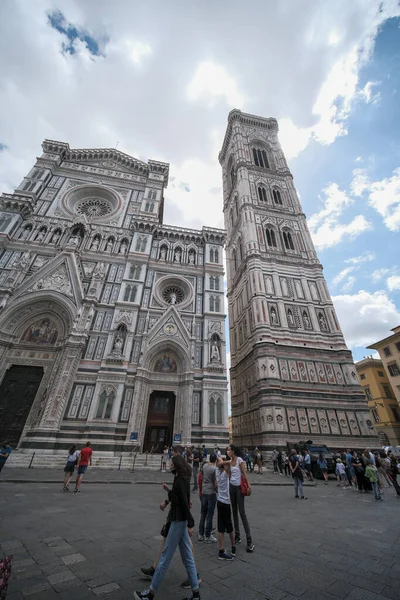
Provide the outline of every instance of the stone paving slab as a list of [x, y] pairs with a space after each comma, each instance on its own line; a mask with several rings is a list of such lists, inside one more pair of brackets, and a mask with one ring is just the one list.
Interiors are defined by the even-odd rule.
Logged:
[[[400, 502], [392, 489], [385, 491], [383, 504], [375, 502], [372, 495], [337, 488], [334, 482], [328, 486], [320, 485], [307, 489], [308, 501], [294, 500], [292, 486], [256, 486], [251, 497], [245, 501], [256, 549], [256, 553], [248, 554], [242, 544], [233, 564], [217, 560], [216, 545], [197, 542], [197, 534], [194, 540], [196, 564], [202, 578], [201, 595], [203, 600], [359, 600], [400, 600], [400, 566], [397, 559], [400, 534]], [[15, 554], [7, 600], [82, 600], [95, 599], [130, 600], [135, 589], [144, 589], [148, 583], [141, 578], [140, 567], [151, 565], [157, 554], [160, 542], [159, 532], [166, 516], [157, 507], [166, 494], [154, 485], [113, 486], [108, 485], [82, 486], [82, 494], [64, 493], [52, 484], [31, 481], [31, 485], [10, 482], [1, 488], [8, 510], [0, 513], [0, 554]], [[186, 575], [177, 551], [157, 598], [170, 600], [186, 596], [179, 586]], [[198, 524], [200, 504], [197, 495], [193, 495], [193, 513]]]

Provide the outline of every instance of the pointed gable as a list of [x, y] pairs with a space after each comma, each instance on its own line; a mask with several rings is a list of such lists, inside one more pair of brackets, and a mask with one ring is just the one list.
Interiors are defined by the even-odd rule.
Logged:
[[67, 297], [77, 306], [81, 305], [84, 293], [81, 280], [78, 275], [79, 271], [75, 255], [72, 253], [62, 253], [48, 262], [48, 263], [23, 282], [16, 290], [14, 296], [18, 297], [28, 293], [43, 291], [50, 291], [59, 293]]
[[153, 345], [162, 343], [166, 341], [174, 341], [187, 349], [189, 347], [191, 338], [189, 333], [182, 320], [179, 313], [173, 304], [166, 311], [151, 329], [148, 335], [148, 348], [152, 347]]

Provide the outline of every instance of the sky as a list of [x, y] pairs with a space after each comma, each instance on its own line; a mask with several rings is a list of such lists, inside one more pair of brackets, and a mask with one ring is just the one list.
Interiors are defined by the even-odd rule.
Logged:
[[0, 4], [0, 190], [11, 193], [31, 167], [45, 138], [68, 142], [72, 148], [114, 147], [135, 157], [170, 162], [170, 183], [166, 193], [164, 222], [185, 227], [223, 226], [221, 173], [218, 158], [230, 109], [237, 108], [249, 113], [279, 119], [280, 136], [324, 271], [347, 343], [357, 361], [372, 352], [365, 347], [390, 334], [390, 329], [400, 324], [400, 68], [400, 7], [397, 0], [278, 0], [253, 0], [248, 11], [240, 0], [174, 0], [170, 2], [126, 0], [3, 0]]

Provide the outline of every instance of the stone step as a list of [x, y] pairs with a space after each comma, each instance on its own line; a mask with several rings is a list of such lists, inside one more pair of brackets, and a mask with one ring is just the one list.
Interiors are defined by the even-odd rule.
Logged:
[[[92, 466], [98, 468], [111, 469], [116, 470], [120, 468], [124, 470], [133, 468], [133, 463], [135, 469], [142, 469], [161, 470], [161, 455], [152, 455], [136, 454], [136, 459], [134, 455], [128, 454], [120, 456], [98, 456], [94, 455], [92, 461]], [[38, 468], [61, 469], [65, 466], [66, 460], [65, 455], [34, 453], [27, 453], [13, 452], [5, 465], [9, 468], [25, 468], [30, 466]]]

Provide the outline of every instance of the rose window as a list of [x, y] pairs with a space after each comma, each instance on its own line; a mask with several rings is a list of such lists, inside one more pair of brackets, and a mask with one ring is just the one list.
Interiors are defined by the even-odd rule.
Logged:
[[183, 302], [185, 298], [185, 294], [181, 288], [177, 286], [169, 286], [164, 288], [162, 292], [162, 297], [165, 302], [169, 304], [179, 304]]
[[84, 214], [89, 217], [98, 217], [103, 216], [109, 214], [113, 211], [113, 207], [111, 205], [107, 200], [100, 198], [93, 197], [91, 198], [87, 198], [83, 200], [77, 204], [75, 209], [77, 214]]

